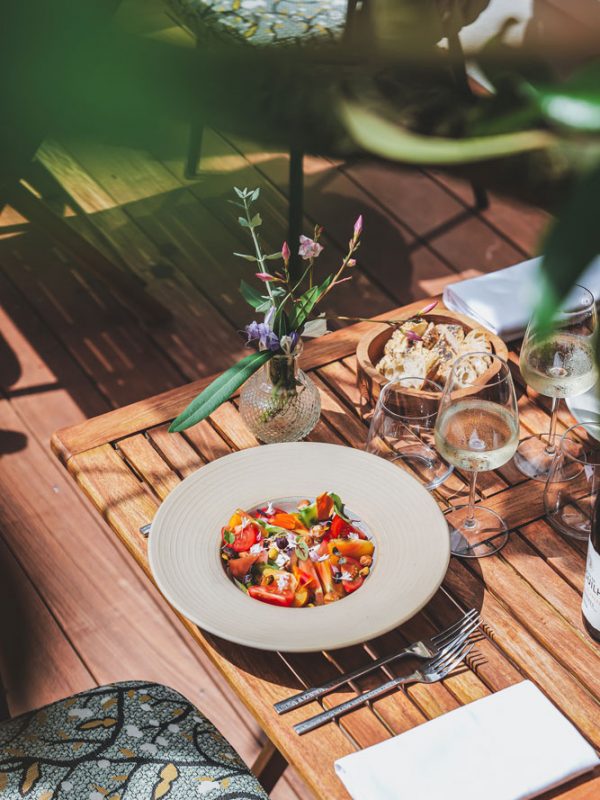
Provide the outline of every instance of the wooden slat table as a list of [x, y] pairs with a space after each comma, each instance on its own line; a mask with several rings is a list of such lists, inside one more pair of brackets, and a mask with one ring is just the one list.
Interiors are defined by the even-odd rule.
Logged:
[[[452, 560], [442, 588], [422, 612], [399, 629], [364, 646], [308, 655], [267, 653], [235, 645], [210, 636], [185, 619], [181, 620], [290, 764], [294, 765], [317, 797], [329, 800], [348, 797], [333, 771], [334, 759], [402, 732], [426, 720], [529, 677], [552, 699], [596, 748], [600, 749], [600, 650], [584, 632], [579, 614], [585, 561], [583, 545], [559, 537], [544, 520], [542, 484], [526, 480], [510, 465], [480, 477], [479, 490], [488, 506], [502, 512], [514, 530], [502, 553], [477, 561]], [[234, 397], [204, 422], [182, 434], [168, 434], [168, 424], [210, 379], [204, 379], [56, 432], [52, 444], [57, 455], [148, 576], [147, 543], [138, 528], [151, 521], [161, 501], [185, 476], [220, 455], [259, 444], [241, 421]], [[279, 718], [272, 704], [304, 686], [323, 682], [338, 671], [358, 666], [367, 658], [397, 649], [399, 645], [430, 634], [458, 617], [459, 610], [476, 606], [483, 612], [484, 634], [466, 668], [439, 684], [410, 686], [303, 737], [295, 735], [291, 724], [319, 711], [317, 702]], [[360, 323], [306, 345], [303, 361], [322, 393], [322, 418], [309, 439], [363, 448], [368, 428], [360, 417], [354, 354], [358, 340], [371, 323]], [[519, 388], [522, 433], [548, 429], [548, 408], [544, 399], [525, 393], [515, 354], [510, 354]], [[591, 800], [600, 796], [600, 772], [546, 795], [571, 800]], [[457, 473], [434, 495], [445, 510], [465, 501], [466, 483]], [[326, 708], [383, 679], [380, 672], [324, 698]], [[572, 422], [566, 413], [560, 421], [563, 426]], [[394, 318], [400, 308], [384, 316]]]

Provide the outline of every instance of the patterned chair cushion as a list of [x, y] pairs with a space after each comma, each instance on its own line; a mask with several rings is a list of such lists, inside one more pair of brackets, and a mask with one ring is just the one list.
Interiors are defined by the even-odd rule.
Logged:
[[267, 795], [232, 747], [206, 718], [180, 694], [162, 685], [144, 682], [124, 682], [93, 689], [0, 724], [0, 797], [4, 800], [158, 800], [193, 800], [198, 797], [207, 800], [268, 800]]
[[299, 43], [314, 40], [334, 41], [340, 38], [346, 23], [348, 0], [166, 0], [177, 20], [186, 26], [201, 40], [213, 36], [236, 39], [250, 44]]

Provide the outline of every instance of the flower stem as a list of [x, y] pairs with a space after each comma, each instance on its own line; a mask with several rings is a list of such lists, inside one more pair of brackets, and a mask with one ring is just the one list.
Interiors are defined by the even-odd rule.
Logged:
[[[254, 245], [257, 258], [260, 268], [260, 272], [267, 272], [264, 261], [264, 257], [261, 251], [259, 242], [254, 230], [254, 227], [251, 223], [250, 211], [248, 202], [245, 196], [243, 200], [246, 217]], [[269, 280], [266, 284], [269, 297], [274, 306], [274, 300]]]

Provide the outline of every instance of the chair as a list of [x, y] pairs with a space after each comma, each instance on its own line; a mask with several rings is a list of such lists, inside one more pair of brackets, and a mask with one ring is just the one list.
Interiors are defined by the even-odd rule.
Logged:
[[49, 705], [0, 724], [0, 796], [5, 800], [20, 800], [24, 797], [46, 800], [57, 797], [67, 800], [155, 800], [166, 797], [170, 800], [237, 798], [241, 800], [268, 800], [267, 793], [233, 748], [209, 721], [179, 693], [163, 685], [141, 681], [128, 681], [95, 688]]
[[[167, 0], [171, 15], [195, 37], [197, 46], [214, 39], [234, 40], [248, 45], [303, 44], [314, 42], [337, 42], [348, 32], [352, 18], [361, 0], [258, 0], [242, 3], [237, 0]], [[303, 202], [303, 152], [293, 146], [290, 150], [289, 186], [288, 241], [297, 243], [302, 230]], [[200, 117], [192, 121], [184, 172], [186, 178], [191, 179], [196, 175], [201, 151], [204, 123]], [[298, 261], [297, 254], [292, 252], [292, 266]]]
[[[366, 17], [369, 7], [367, 0], [253, 0], [247, 3], [236, 0], [166, 0], [171, 16], [195, 37], [197, 46], [215, 39], [231, 40], [250, 45], [303, 44], [313, 42], [336, 42], [352, 34], [353, 25], [357, 23], [359, 13]], [[289, 174], [289, 202], [288, 235], [290, 242], [297, 242], [302, 229], [303, 203], [303, 152], [293, 146], [290, 151]], [[465, 67], [457, 32], [447, 27], [447, 14], [441, 6], [439, 12], [443, 29], [449, 41], [449, 50], [454, 62], [455, 82], [468, 92]], [[185, 178], [192, 179], [196, 174], [201, 151], [204, 122], [200, 117], [192, 121], [184, 170]], [[480, 210], [488, 206], [487, 195], [481, 187], [472, 184], [476, 207]]]

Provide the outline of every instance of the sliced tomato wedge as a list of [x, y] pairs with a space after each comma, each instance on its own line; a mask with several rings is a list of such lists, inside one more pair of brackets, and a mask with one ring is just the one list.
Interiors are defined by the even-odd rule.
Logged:
[[[254, 544], [261, 540], [262, 536], [259, 526], [253, 523], [244, 525], [238, 525], [232, 530], [225, 528], [222, 529], [222, 533], [223, 543], [227, 545], [237, 552], [249, 551]], [[227, 542], [225, 535], [227, 531], [234, 534], [234, 542]]]
[[351, 533], [355, 533], [363, 540], [367, 539], [366, 535], [359, 529], [355, 527], [350, 523], [345, 520], [338, 515], [334, 515], [329, 532], [331, 538], [346, 538]]
[[252, 586], [248, 587], [248, 594], [255, 599], [270, 604], [283, 607], [288, 607], [292, 605], [294, 601], [294, 594], [293, 590], [281, 591], [280, 592], [276, 584], [271, 584], [267, 586], [262, 585], [258, 586]]
[[337, 563], [343, 575], [348, 576], [344, 579], [342, 579], [342, 585], [346, 593], [351, 593], [357, 590], [364, 583], [364, 578], [359, 574], [361, 569], [360, 562], [354, 558], [345, 556], [340, 559], [344, 563]]
[[227, 567], [232, 577], [241, 581], [248, 573], [256, 562], [259, 556], [258, 555], [249, 555], [234, 559], [228, 560]]

